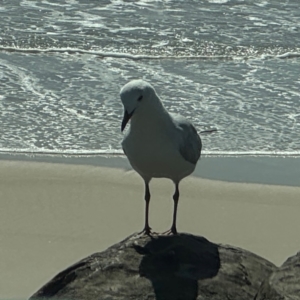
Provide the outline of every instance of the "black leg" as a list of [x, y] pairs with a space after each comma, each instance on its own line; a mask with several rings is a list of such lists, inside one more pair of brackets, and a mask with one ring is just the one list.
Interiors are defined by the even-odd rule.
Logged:
[[172, 234], [177, 234], [176, 222], [177, 216], [177, 210], [179, 198], [179, 183], [175, 183], [175, 192], [173, 196], [174, 203], [173, 220], [172, 226], [170, 230]]
[[141, 233], [142, 234], [150, 235], [151, 233], [151, 229], [149, 225], [149, 206], [150, 200], [151, 194], [150, 196], [149, 182], [146, 182], [145, 180], [145, 194], [144, 198], [146, 203], [145, 210], [145, 224], [144, 228]]
[[171, 229], [167, 231], [162, 233], [164, 236], [165, 234], [168, 235], [172, 234], [176, 235], [177, 233], [176, 222], [177, 214], [177, 210], [179, 198], [179, 183], [176, 183], [175, 181], [175, 192], [173, 196], [174, 203], [173, 220], [172, 224]]

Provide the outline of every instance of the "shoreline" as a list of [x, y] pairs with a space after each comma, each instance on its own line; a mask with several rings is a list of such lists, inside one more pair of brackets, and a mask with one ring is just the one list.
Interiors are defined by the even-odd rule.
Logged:
[[[221, 156], [211, 157], [203, 155], [199, 161], [194, 172], [190, 176], [206, 179], [229, 182], [263, 184], [271, 185], [294, 186], [300, 186], [300, 157], [290, 157], [250, 156], [227, 157]], [[0, 154], [0, 161], [16, 161], [54, 163], [72, 165], [84, 165], [114, 168], [121, 169], [128, 171], [132, 169], [125, 155], [100, 155], [80, 156], [46, 155], [8, 154]]]

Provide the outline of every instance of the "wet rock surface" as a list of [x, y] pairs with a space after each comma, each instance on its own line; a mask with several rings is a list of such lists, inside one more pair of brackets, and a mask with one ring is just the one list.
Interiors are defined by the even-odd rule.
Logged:
[[258, 293], [255, 298], [255, 300], [264, 300], [268, 299], [277, 300], [293, 300], [300, 299], [300, 251], [297, 254], [289, 258], [284, 262], [282, 266], [275, 270], [264, 282], [261, 286]]
[[93, 254], [68, 268], [60, 273], [33, 295], [30, 299], [50, 298], [57, 299], [106, 299], [115, 300], [142, 299], [175, 300], [210, 299], [214, 300], [235, 299], [253, 299], [258, 292], [263, 281], [270, 277], [273, 271], [277, 270], [276, 266], [264, 259], [248, 251], [231, 246], [214, 244], [202, 237], [188, 234], [181, 234], [173, 236], [156, 236], [152, 237], [132, 235], [102, 252]]

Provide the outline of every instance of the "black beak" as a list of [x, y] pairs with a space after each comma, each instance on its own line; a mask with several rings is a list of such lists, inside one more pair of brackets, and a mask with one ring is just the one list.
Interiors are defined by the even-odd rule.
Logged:
[[129, 114], [126, 109], [124, 112], [124, 114], [121, 126], [121, 130], [123, 133], [124, 128], [125, 130], [126, 125], [132, 116], [134, 112], [134, 110]]

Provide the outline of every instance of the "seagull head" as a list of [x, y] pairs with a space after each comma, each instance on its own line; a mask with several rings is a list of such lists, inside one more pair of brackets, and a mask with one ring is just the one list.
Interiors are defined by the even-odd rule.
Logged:
[[151, 107], [158, 105], [156, 104], [161, 104], [160, 100], [156, 94], [155, 89], [148, 83], [142, 80], [133, 80], [123, 86], [120, 92], [120, 96], [122, 103], [124, 107], [124, 114], [121, 127], [121, 131], [125, 130], [126, 125], [131, 118], [142, 111], [147, 110]]

